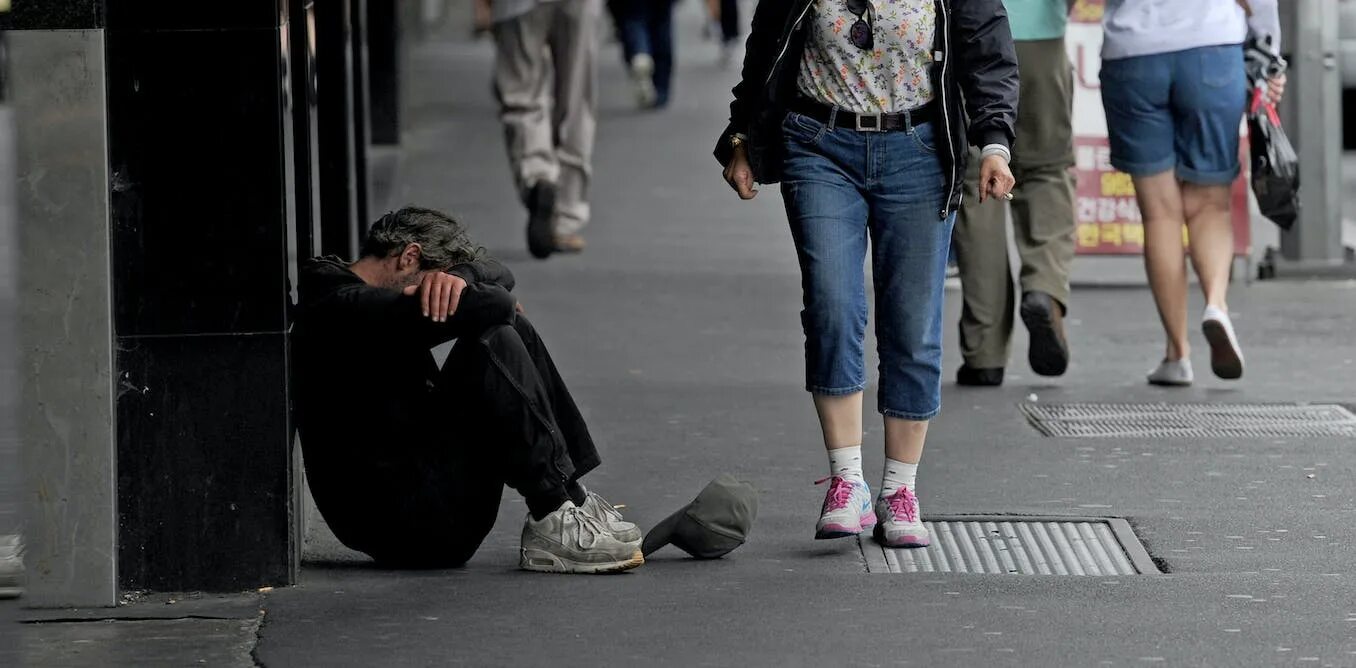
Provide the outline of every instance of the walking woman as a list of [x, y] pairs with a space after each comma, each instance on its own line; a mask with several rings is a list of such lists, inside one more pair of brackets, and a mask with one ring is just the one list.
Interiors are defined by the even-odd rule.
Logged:
[[[1112, 166], [1132, 176], [1144, 227], [1146, 272], [1167, 340], [1165, 357], [1147, 379], [1154, 385], [1187, 386], [1194, 381], [1187, 332], [1187, 283], [1182, 226], [1187, 226], [1191, 259], [1206, 300], [1201, 326], [1211, 350], [1211, 370], [1222, 379], [1237, 379], [1243, 375], [1244, 359], [1228, 313], [1227, 292], [1233, 253], [1230, 186], [1239, 174], [1239, 129], [1248, 93], [1242, 46], [1250, 27], [1260, 35], [1269, 35], [1279, 49], [1277, 0], [1106, 0], [1101, 90], [1108, 124]], [[1270, 81], [1269, 97], [1278, 102], [1284, 87], [1284, 75]]]
[[[844, 538], [873, 528], [880, 542], [895, 547], [925, 547], [931, 540], [920, 518], [915, 478], [930, 420], [939, 412], [943, 290], [951, 231], [965, 176], [968, 143], [982, 148], [980, 198], [1006, 197], [1014, 184], [1007, 165], [1014, 131], [1019, 82], [1014, 48], [1002, 0], [762, 0], [755, 11], [740, 84], [734, 90], [730, 124], [715, 149], [727, 181], [744, 200], [755, 197], [754, 183], [782, 182], [781, 189], [802, 272], [807, 381], [821, 425], [830, 464], [829, 486], [815, 537]], [[863, 391], [866, 385], [863, 345], [868, 312], [864, 265], [869, 245], [871, 252], [879, 367], [878, 411], [884, 416], [886, 463], [882, 487], [875, 504], [862, 475]]]

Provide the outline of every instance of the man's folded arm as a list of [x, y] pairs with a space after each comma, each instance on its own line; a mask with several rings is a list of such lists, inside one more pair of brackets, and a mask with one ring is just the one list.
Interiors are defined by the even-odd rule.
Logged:
[[485, 258], [477, 261], [454, 265], [447, 273], [459, 276], [469, 284], [482, 283], [489, 283], [497, 285], [511, 292], [515, 286], [515, 280], [513, 275], [507, 267], [493, 258]]
[[394, 290], [359, 285], [339, 292], [334, 298], [345, 308], [373, 328], [391, 328], [408, 333], [411, 338], [430, 347], [449, 340], [476, 334], [491, 326], [511, 323], [515, 315], [516, 300], [503, 286], [489, 282], [469, 282], [461, 295], [455, 312], [444, 322], [436, 322], [423, 315], [419, 295], [406, 295]]

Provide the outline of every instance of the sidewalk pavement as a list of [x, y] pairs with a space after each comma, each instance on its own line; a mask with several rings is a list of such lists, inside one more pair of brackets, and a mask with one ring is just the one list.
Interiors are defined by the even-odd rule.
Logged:
[[[1026, 368], [1020, 332], [1006, 386], [995, 390], [954, 387], [958, 293], [948, 293], [945, 408], [934, 427], [918, 481], [925, 514], [1003, 513], [1126, 517], [1168, 574], [1106, 578], [868, 574], [856, 541], [812, 541], [825, 463], [802, 372], [798, 271], [775, 186], [742, 204], [723, 185], [708, 150], [722, 126], [733, 73], [715, 68], [715, 47], [695, 42], [694, 8], [686, 6], [674, 107], [661, 114], [634, 113], [619, 60], [606, 58], [594, 188], [596, 215], [585, 254], [536, 262], [524, 251], [523, 214], [513, 195], [489, 90], [490, 46], [451, 39], [420, 45], [412, 59], [413, 102], [395, 201], [448, 209], [467, 220], [475, 236], [516, 271], [519, 297], [544, 333], [589, 422], [606, 462], [587, 482], [647, 528], [724, 471], [751, 480], [761, 492], [761, 515], [748, 544], [723, 560], [699, 563], [670, 548], [638, 570], [615, 577], [540, 576], [515, 571], [523, 504], [508, 492], [497, 527], [468, 567], [449, 571], [381, 571], [314, 530], [300, 586], [259, 594], [138, 603], [115, 612], [176, 610], [178, 632], [162, 620], [152, 634], [142, 622], [48, 624], [24, 625], [17, 656], [32, 665], [147, 665], [225, 656], [242, 665], [979, 665], [1356, 665], [1355, 493], [1356, 439], [1073, 440], [1041, 437], [1017, 408], [1024, 401], [1356, 403], [1356, 282], [1235, 285], [1231, 304], [1250, 365], [1242, 382], [1210, 379], [1204, 340], [1193, 334], [1200, 380], [1191, 390], [1150, 389], [1143, 379], [1163, 350], [1149, 293], [1139, 288], [1077, 291], [1068, 320], [1074, 363], [1063, 379], [1036, 378]], [[874, 483], [883, 458], [879, 422], [871, 419], [865, 448], [868, 479]], [[54, 645], [46, 639], [93, 639], [93, 643]]]

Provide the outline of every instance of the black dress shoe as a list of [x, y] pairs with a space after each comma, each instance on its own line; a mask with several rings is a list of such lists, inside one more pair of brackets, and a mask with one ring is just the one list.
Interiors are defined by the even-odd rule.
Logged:
[[1059, 376], [1066, 372], [1069, 361], [1069, 351], [1063, 324], [1063, 307], [1049, 294], [1037, 291], [1024, 293], [1020, 309], [1020, 315], [1030, 333], [1030, 344], [1028, 357], [1031, 368], [1036, 373], [1043, 376]]
[[1002, 384], [1004, 376], [1004, 367], [988, 368], [974, 368], [964, 364], [957, 372], [957, 384], [964, 386], [998, 386]]
[[553, 229], [553, 224], [555, 211], [556, 189], [555, 185], [547, 182], [537, 182], [529, 191], [527, 199], [529, 214], [527, 229], [527, 239], [529, 251], [535, 258], [542, 259], [548, 258], [555, 248]]

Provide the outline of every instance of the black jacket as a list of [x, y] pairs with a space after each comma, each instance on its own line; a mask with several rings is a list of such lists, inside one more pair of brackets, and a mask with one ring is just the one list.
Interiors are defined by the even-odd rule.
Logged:
[[308, 260], [301, 267], [297, 316], [293, 331], [294, 378], [297, 394], [297, 412], [308, 479], [316, 504], [337, 536], [347, 545], [366, 550], [373, 547], [367, 542], [411, 485], [410, 442], [419, 438], [417, 430], [443, 410], [429, 404], [429, 388], [439, 372], [429, 349], [443, 342], [513, 321], [516, 301], [509, 291], [515, 286], [512, 273], [493, 259], [457, 265], [447, 271], [468, 281], [454, 314], [441, 323], [422, 316], [418, 297], [368, 285], [337, 256]]
[[[944, 218], [960, 204], [969, 145], [1001, 144], [1010, 148], [1014, 139], [1018, 93], [1018, 75], [1016, 53], [1002, 0], [934, 0], [937, 6], [936, 55], [932, 75], [947, 133], [939, 133], [946, 150], [939, 150], [950, 191], [946, 209], [938, 213]], [[733, 89], [730, 123], [718, 141], [714, 155], [723, 166], [731, 160], [730, 134], [742, 133], [748, 137], [747, 150], [756, 181], [766, 184], [781, 180], [782, 143], [781, 126], [788, 104], [797, 94], [797, 82], [805, 39], [806, 16], [812, 11], [814, 0], [760, 0], [755, 11], [740, 83]]]

